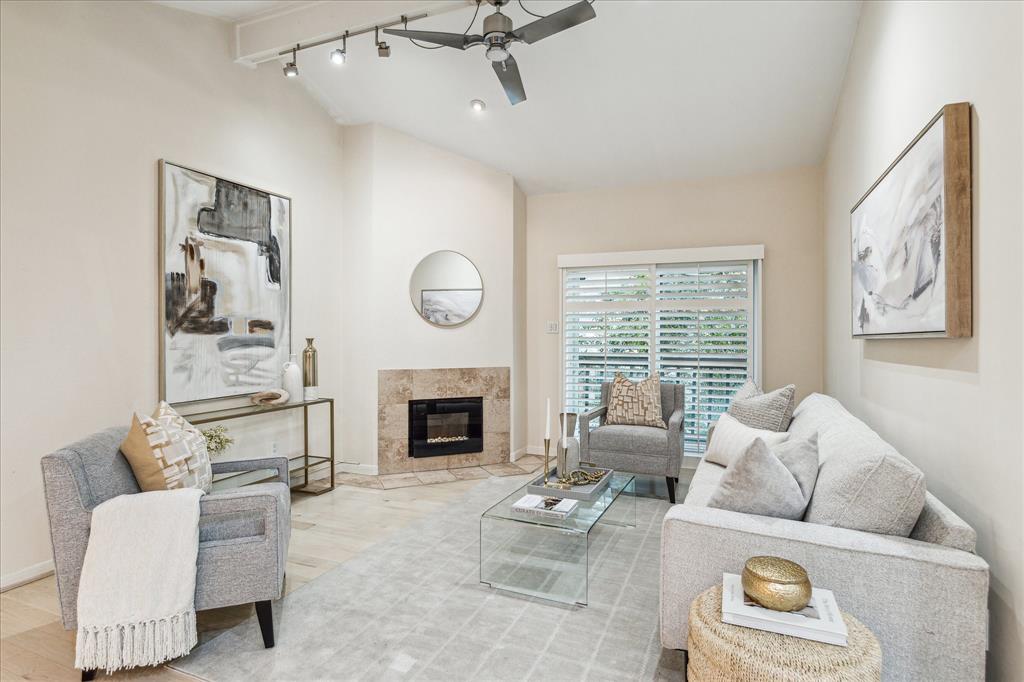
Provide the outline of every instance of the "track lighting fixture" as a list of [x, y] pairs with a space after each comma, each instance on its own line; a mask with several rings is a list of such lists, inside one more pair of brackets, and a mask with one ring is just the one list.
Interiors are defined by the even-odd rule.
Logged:
[[391, 49], [387, 44], [387, 43], [379, 40], [379, 31], [378, 27], [375, 27], [375, 41], [377, 45], [378, 52], [378, 56], [382, 58], [390, 57]]
[[342, 48], [333, 50], [330, 54], [330, 59], [333, 64], [338, 65], [344, 65], [347, 59], [347, 44], [348, 30], [342, 38]]
[[286, 64], [283, 70], [284, 75], [289, 78], [294, 78], [298, 76], [298, 70], [296, 61], [297, 47], [292, 50], [292, 60]]

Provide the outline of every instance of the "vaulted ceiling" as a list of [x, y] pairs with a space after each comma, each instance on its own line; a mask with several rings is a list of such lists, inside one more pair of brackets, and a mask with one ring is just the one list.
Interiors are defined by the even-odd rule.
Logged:
[[[404, 39], [390, 38], [391, 58], [378, 58], [371, 34], [349, 40], [349, 60], [342, 68], [331, 64], [327, 56], [335, 44], [300, 52], [298, 87], [306, 86], [340, 124], [378, 122], [511, 173], [529, 194], [700, 177], [737, 175], [821, 163], [860, 10], [859, 2], [699, 2], [598, 0], [594, 5], [598, 18], [531, 45], [512, 46], [529, 99], [511, 107], [481, 48], [423, 50]], [[282, 46], [363, 26], [317, 26], [314, 36], [301, 7], [247, 25], [278, 37]], [[409, 24], [413, 29], [463, 32], [473, 16], [474, 5], [448, 2], [443, 13]], [[411, 16], [416, 3], [337, 3], [365, 8], [360, 20], [394, 5]], [[572, 3], [525, 1], [526, 10], [546, 15]], [[518, 27], [533, 20], [517, 2], [503, 8]], [[480, 32], [482, 19], [494, 9], [484, 3], [470, 32]], [[486, 101], [486, 111], [478, 115], [469, 110], [472, 98]], [[389, 15], [370, 19], [370, 24], [396, 18]], [[280, 69], [274, 60], [258, 67]]]

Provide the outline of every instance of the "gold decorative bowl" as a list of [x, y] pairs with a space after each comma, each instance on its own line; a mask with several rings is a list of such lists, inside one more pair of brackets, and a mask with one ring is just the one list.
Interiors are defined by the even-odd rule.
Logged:
[[742, 573], [742, 586], [745, 594], [763, 607], [778, 611], [796, 611], [805, 607], [810, 601], [812, 589], [806, 570], [792, 561], [772, 556], [756, 556], [747, 560]]

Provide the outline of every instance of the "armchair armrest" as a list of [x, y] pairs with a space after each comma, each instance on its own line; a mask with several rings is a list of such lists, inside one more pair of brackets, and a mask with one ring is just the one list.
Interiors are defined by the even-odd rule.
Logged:
[[684, 421], [684, 411], [682, 407], [678, 407], [671, 415], [668, 424], [668, 446], [670, 455], [669, 470], [678, 472], [681, 467], [682, 461], [682, 443], [681, 434]]
[[594, 419], [605, 416], [607, 409], [607, 405], [601, 405], [601, 406], [580, 414], [578, 418], [579, 426], [579, 438], [580, 460], [584, 462], [590, 462], [590, 447], [589, 442], [590, 424]]
[[283, 457], [265, 458], [219, 462], [211, 462], [212, 474], [239, 472], [246, 472], [273, 469], [277, 472], [276, 480], [286, 484], [290, 483], [288, 459]]
[[740, 573], [747, 557], [764, 554], [782, 556], [805, 566], [813, 583], [833, 591], [840, 607], [867, 625], [880, 641], [888, 678], [950, 680], [983, 679], [987, 633], [988, 565], [982, 558], [965, 551], [904, 538], [684, 504], [670, 508], [663, 522], [661, 562], [661, 640], [666, 648], [686, 648], [689, 605], [700, 592], [722, 581], [722, 572]]

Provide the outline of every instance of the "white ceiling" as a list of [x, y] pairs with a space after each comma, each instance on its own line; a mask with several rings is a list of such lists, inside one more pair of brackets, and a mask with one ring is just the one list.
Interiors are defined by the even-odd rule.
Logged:
[[[341, 68], [328, 63], [333, 44], [299, 53], [299, 79], [341, 124], [377, 122], [511, 173], [529, 194], [705, 177], [737, 175], [821, 163], [860, 10], [860, 2], [707, 2], [598, 0], [594, 5], [598, 18], [532, 45], [513, 45], [529, 100], [510, 107], [481, 48], [422, 50], [404, 39], [387, 38], [393, 49], [390, 59], [379, 59], [370, 34], [349, 41], [349, 62]], [[409, 28], [463, 32], [473, 14], [472, 6], [411, 23]], [[526, 8], [545, 15], [572, 3], [527, 0]], [[518, 27], [533, 20], [514, 2], [504, 9]], [[468, 102], [476, 97], [488, 103], [484, 115], [471, 114]], [[479, 32], [483, 17], [494, 10], [485, 2], [471, 32]], [[275, 61], [259, 68], [281, 68]]]
[[308, 5], [310, 0], [153, 0], [157, 4], [214, 17], [226, 21], [234, 23], [246, 21], [265, 16], [278, 11], [300, 5]]

